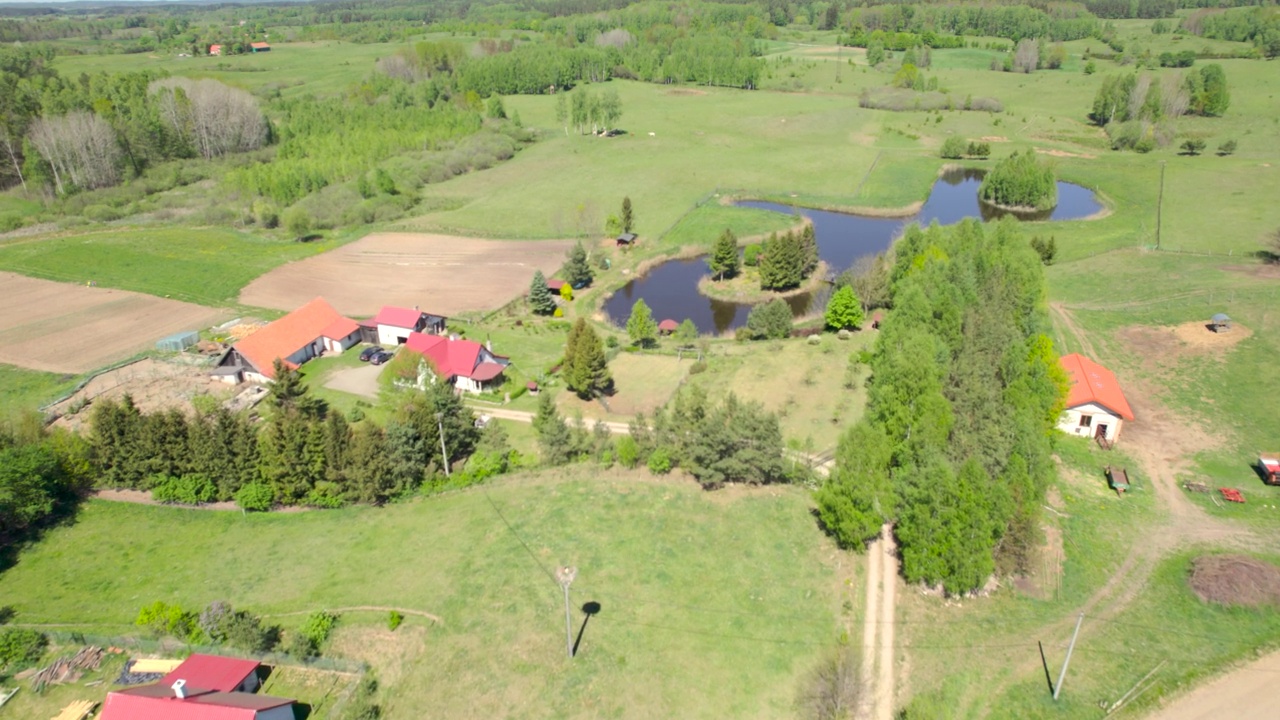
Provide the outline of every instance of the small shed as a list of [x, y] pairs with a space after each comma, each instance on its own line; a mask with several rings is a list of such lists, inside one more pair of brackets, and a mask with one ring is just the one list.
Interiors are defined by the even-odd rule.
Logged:
[[630, 246], [635, 244], [637, 240], [637, 234], [627, 232], [622, 234], [617, 237], [616, 242], [616, 246]]
[[667, 335], [674, 333], [677, 329], [679, 325], [674, 319], [668, 319], [663, 320], [658, 324], [657, 328], [660, 333]]
[[199, 332], [191, 331], [174, 334], [161, 339], [156, 344], [157, 349], [168, 352], [181, 352], [195, 344], [199, 341]]
[[267, 52], [271, 50], [269, 43], [263, 42], [254, 42], [250, 44], [252, 54], [255, 53]]
[[566, 283], [566, 281], [558, 279], [548, 279], [546, 282], [547, 289], [554, 294], [559, 294]]
[[1222, 333], [1231, 331], [1231, 319], [1224, 313], [1218, 313], [1213, 316], [1209, 324], [1209, 328], [1216, 333]]

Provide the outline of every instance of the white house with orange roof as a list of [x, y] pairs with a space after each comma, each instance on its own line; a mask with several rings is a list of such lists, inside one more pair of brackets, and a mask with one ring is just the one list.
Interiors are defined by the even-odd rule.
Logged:
[[1060, 358], [1060, 363], [1068, 376], [1070, 384], [1066, 407], [1058, 422], [1058, 429], [1073, 435], [1092, 438], [1101, 438], [1112, 444], [1118, 439], [1124, 421], [1134, 420], [1134, 415], [1114, 375], [1110, 370], [1079, 354], [1070, 354]]

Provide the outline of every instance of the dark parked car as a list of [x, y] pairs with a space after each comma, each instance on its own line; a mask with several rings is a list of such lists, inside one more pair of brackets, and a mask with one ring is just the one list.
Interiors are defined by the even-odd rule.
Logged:
[[374, 365], [380, 365], [386, 363], [394, 357], [393, 353], [385, 351], [379, 351], [370, 358], [369, 362]]
[[382, 347], [377, 346], [373, 346], [364, 349], [359, 356], [359, 360], [363, 362], [368, 361], [376, 354], [384, 351]]

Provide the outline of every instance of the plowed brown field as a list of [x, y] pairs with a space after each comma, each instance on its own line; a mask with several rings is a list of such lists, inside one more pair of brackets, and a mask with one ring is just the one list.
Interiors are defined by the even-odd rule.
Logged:
[[376, 233], [327, 253], [284, 265], [256, 279], [243, 289], [239, 298], [243, 304], [289, 311], [320, 295], [342, 313], [357, 317], [375, 315], [382, 305], [420, 306], [423, 310], [446, 315], [498, 308], [526, 291], [536, 268], [549, 275], [562, 265], [572, 241], [502, 241], [416, 233]]

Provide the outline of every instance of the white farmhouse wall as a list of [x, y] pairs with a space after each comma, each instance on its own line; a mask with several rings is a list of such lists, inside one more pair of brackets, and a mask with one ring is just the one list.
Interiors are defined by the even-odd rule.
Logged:
[[359, 339], [360, 334], [358, 331], [342, 339], [323, 338], [324, 350], [336, 352], [342, 352], [356, 344]]
[[407, 338], [413, 330], [410, 328], [399, 327], [382, 324], [377, 325], [378, 335], [378, 341], [380, 345], [393, 347], [402, 343], [401, 338]]
[[466, 392], [477, 394], [481, 392], [482, 390], [481, 384], [473, 379], [457, 375], [455, 383], [456, 387]]
[[[1069, 408], [1063, 412], [1058, 424], [1058, 429], [1070, 434], [1088, 438], [1094, 438], [1099, 425], [1106, 425], [1105, 440], [1114, 441], [1119, 435], [1123, 419], [1096, 403], [1089, 403], [1081, 406]], [[1088, 425], [1081, 425], [1081, 419], [1084, 415], [1091, 418]]]

